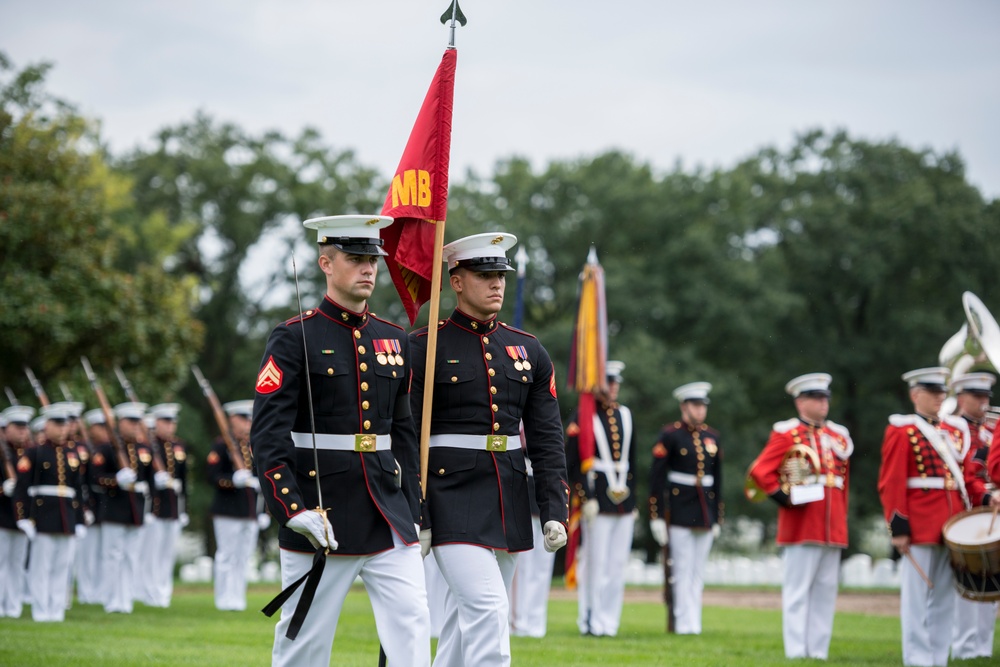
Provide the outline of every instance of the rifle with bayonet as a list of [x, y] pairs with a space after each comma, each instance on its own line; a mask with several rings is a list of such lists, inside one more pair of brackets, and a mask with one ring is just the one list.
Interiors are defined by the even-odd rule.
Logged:
[[[159, 442], [155, 438], [154, 434], [147, 427], [144, 420], [140, 420], [139, 429], [141, 435], [149, 446], [152, 452], [152, 466], [155, 473], [166, 470], [160, 452]], [[129, 401], [136, 403], [141, 403], [131, 384], [120, 367], [116, 365], [114, 371], [125, 394]]]
[[233, 464], [234, 471], [246, 469], [242, 453], [232, 435], [227, 418], [221, 404], [210, 383], [202, 373], [197, 365], [191, 365], [192, 371], [210, 405], [222, 437]]
[[[87, 449], [91, 454], [94, 450], [94, 447], [87, 431], [86, 423], [83, 423], [82, 415], [80, 415], [78, 432], [79, 430], [79, 435]], [[65, 401], [76, 403], [73, 395], [65, 382], [60, 381], [59, 385]]]
[[131, 468], [131, 466], [125, 445], [120, 436], [116, 427], [116, 423], [112, 409], [105, 393], [87, 358], [80, 357], [88, 380], [96, 396], [105, 419], [119, 468]]
[[40, 382], [29, 367], [25, 366], [24, 370], [28, 378], [34, 392], [42, 408], [50, 406], [50, 402], [46, 393]]

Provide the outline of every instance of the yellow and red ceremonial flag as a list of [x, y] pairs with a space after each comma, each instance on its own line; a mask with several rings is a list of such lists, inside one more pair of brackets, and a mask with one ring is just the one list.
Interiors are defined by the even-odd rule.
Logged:
[[[579, 393], [577, 421], [580, 430], [577, 438], [580, 466], [580, 473], [585, 480], [593, 464], [595, 446], [594, 433], [594, 418], [596, 410], [595, 392], [607, 391], [606, 365], [608, 341], [604, 278], [604, 272], [597, 259], [596, 249], [591, 247], [586, 263], [581, 273], [577, 312], [571, 346], [568, 380], [569, 387]], [[577, 495], [573, 494], [570, 511], [569, 536], [566, 555], [565, 580], [568, 589], [576, 588], [576, 555], [580, 542], [580, 515], [582, 507]], [[570, 471], [571, 478], [578, 471]]]
[[434, 250], [435, 224], [446, 220], [454, 83], [457, 55], [455, 48], [448, 48], [445, 52], [427, 93], [392, 181], [381, 214], [395, 218], [393, 224], [381, 230], [389, 273], [400, 296], [411, 325], [415, 323], [420, 307], [430, 299]]

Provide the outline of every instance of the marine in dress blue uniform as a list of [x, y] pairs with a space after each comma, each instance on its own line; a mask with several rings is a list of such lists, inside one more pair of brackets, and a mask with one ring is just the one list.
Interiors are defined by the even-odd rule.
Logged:
[[101, 597], [107, 613], [132, 613], [135, 594], [135, 580], [142, 566], [140, 558], [140, 530], [144, 523], [149, 494], [153, 486], [152, 453], [147, 443], [140, 442], [140, 423], [147, 409], [147, 404], [129, 402], [114, 406], [114, 414], [125, 450], [127, 465], [120, 467], [114, 445], [109, 442], [95, 445], [95, 452], [92, 458], [91, 487], [98, 495], [98, 519], [102, 524], [102, 536], [100, 561], [103, 572], [101, 579], [102, 592]]
[[679, 401], [682, 419], [666, 425], [653, 449], [653, 460], [650, 472], [650, 528], [655, 540], [662, 546], [669, 542], [672, 565], [672, 607], [676, 634], [700, 634], [702, 629], [702, 596], [705, 565], [724, 510], [721, 493], [722, 485], [722, 458], [721, 441], [719, 432], [705, 424], [711, 383], [694, 381], [676, 388], [672, 395]]
[[6, 442], [5, 451], [9, 465], [15, 471], [8, 477], [7, 466], [0, 467], [3, 489], [0, 499], [0, 617], [19, 618], [23, 610], [23, 596], [26, 575], [25, 564], [28, 547], [28, 538], [16, 525], [13, 497], [17, 481], [16, 465], [26, 449], [33, 445], [29, 425], [35, 414], [35, 408], [18, 405], [5, 409], [0, 415], [0, 423]]
[[[405, 331], [368, 311], [367, 300], [374, 288], [382, 242], [377, 230], [393, 222], [389, 217], [350, 215], [305, 220], [305, 227], [316, 230], [320, 249], [319, 266], [326, 276], [327, 292], [319, 306], [276, 327], [268, 340], [258, 376], [252, 436], [255, 467], [269, 511], [278, 522], [282, 580], [284, 589], [311, 570], [318, 547], [330, 546], [310, 609], [299, 627], [295, 614], [302, 592], [298, 588], [285, 603], [275, 630], [273, 665], [328, 665], [341, 606], [352, 581], [360, 575], [370, 598], [381, 643], [390, 665], [428, 665], [430, 661], [430, 628], [417, 528], [420, 522], [418, 445], [408, 399], [411, 352]], [[317, 482], [321, 489], [324, 514], [314, 511], [319, 505]]]
[[247, 566], [258, 540], [260, 525], [259, 481], [251, 474], [252, 456], [249, 436], [252, 422], [253, 400], [238, 400], [224, 404], [223, 408], [228, 417], [231, 436], [238, 450], [239, 465], [235, 463], [223, 439], [219, 438], [214, 441], [206, 461], [206, 473], [209, 483], [215, 488], [210, 509], [215, 534], [216, 550], [213, 566], [214, 597], [216, 608], [223, 611], [241, 611], [246, 608]]
[[67, 440], [69, 412], [66, 405], [57, 403], [43, 408], [44, 424], [44, 441], [36, 447], [26, 449], [17, 464], [18, 479], [14, 494], [15, 522], [32, 543], [27, 576], [33, 620], [43, 622], [60, 622], [64, 620], [68, 599], [70, 568], [72, 564], [72, 541], [85, 533], [82, 498], [82, 482], [79, 459], [74, 446]]
[[[565, 544], [569, 494], [554, 370], [547, 352], [534, 336], [499, 322], [496, 316], [502, 306], [506, 272], [512, 269], [504, 253], [517, 241], [511, 234], [491, 233], [462, 238], [443, 248], [458, 306], [448, 319], [438, 322], [427, 488], [427, 502], [434, 555], [448, 585], [445, 604], [445, 616], [434, 665], [509, 665], [509, 590], [518, 553], [532, 548], [533, 540], [525, 455], [530, 458], [546, 548], [553, 552]], [[410, 334], [413, 362], [411, 401], [418, 428], [427, 380], [426, 355], [428, 332], [425, 327]], [[519, 446], [519, 426], [523, 423], [525, 450]]]
[[625, 574], [633, 539], [636, 482], [635, 475], [637, 446], [631, 411], [617, 400], [625, 366], [624, 362], [611, 360], [606, 363], [608, 393], [599, 392], [593, 427], [595, 449], [589, 470], [582, 472], [578, 439], [580, 429], [577, 413], [572, 414], [566, 430], [566, 454], [573, 490], [581, 500], [583, 521], [580, 548], [577, 555], [578, 602], [578, 627], [582, 635], [616, 636], [619, 628], [625, 588]]

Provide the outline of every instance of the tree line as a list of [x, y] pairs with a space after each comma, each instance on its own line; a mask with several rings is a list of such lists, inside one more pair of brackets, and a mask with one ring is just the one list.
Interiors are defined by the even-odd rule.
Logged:
[[[579, 273], [592, 245], [605, 269], [611, 357], [626, 362], [621, 400], [632, 408], [640, 441], [640, 497], [645, 497], [651, 448], [662, 425], [679, 418], [672, 388], [697, 379], [713, 383], [708, 421], [722, 432], [727, 513], [773, 519], [775, 510], [743, 500], [744, 471], [763, 446], [772, 423], [795, 414], [783, 385], [794, 375], [822, 370], [833, 375], [831, 418], [849, 427], [856, 445], [851, 474], [851, 526], [880, 513], [876, 487], [881, 438], [889, 413], [910, 411], [901, 373], [936, 363], [940, 347], [964, 323], [961, 292], [973, 290], [996, 315], [1000, 310], [991, 288], [999, 269], [1000, 206], [968, 182], [961, 155], [851, 137], [846, 130], [799, 133], [788, 150], [765, 147], [730, 168], [656, 168], [620, 151], [551, 162], [538, 170], [519, 155], [497, 161], [491, 174], [467, 173], [451, 180], [446, 240], [483, 231], [513, 232], [529, 253], [524, 328], [540, 337], [555, 362], [563, 414], [569, 416], [577, 399], [565, 384]], [[323, 289], [312, 243], [299, 222], [311, 216], [380, 210], [390, 176], [360, 163], [348, 147], [331, 146], [311, 127], [291, 138], [273, 130], [256, 135], [204, 113], [160, 130], [149, 145], [113, 155], [102, 142], [99, 124], [44, 89], [47, 64], [18, 69], [0, 52], [0, 349], [0, 379], [28, 403], [25, 363], [46, 383], [64, 382], [92, 405], [79, 360], [82, 354], [107, 375], [105, 389], [122, 401], [109, 369], [120, 364], [144, 400], [182, 402], [180, 432], [203, 462], [215, 424], [188, 367], [198, 362], [223, 401], [250, 398], [266, 337], [272, 326], [296, 313], [290, 258], [295, 253], [305, 309], [318, 301]], [[405, 315], [384, 270], [371, 309], [405, 326]], [[191, 515], [207, 506], [210, 489], [197, 489]], [[515, 291], [512, 277], [501, 319], [512, 317]], [[455, 305], [447, 289], [442, 294], [442, 315]]]

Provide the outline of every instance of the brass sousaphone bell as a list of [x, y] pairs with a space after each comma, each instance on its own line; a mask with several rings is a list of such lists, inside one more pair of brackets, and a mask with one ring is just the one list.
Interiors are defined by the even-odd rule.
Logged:
[[[973, 292], [965, 291], [962, 298], [966, 321], [955, 335], [946, 342], [939, 354], [939, 364], [950, 369], [952, 378], [974, 370], [984, 370], [996, 374], [1000, 361], [1000, 326], [980, 299]], [[953, 397], [948, 397], [941, 409], [941, 414], [954, 414], [957, 408], [957, 400]], [[996, 416], [996, 407], [990, 411]]]
[[[779, 467], [779, 484], [782, 491], [789, 495], [792, 487], [810, 483], [821, 468], [819, 456], [813, 448], [803, 444], [795, 444], [787, 450]], [[752, 502], [763, 502], [768, 496], [764, 491], [755, 481], [750, 473], [756, 464], [756, 460], [748, 467], [744, 488], [744, 495]]]

